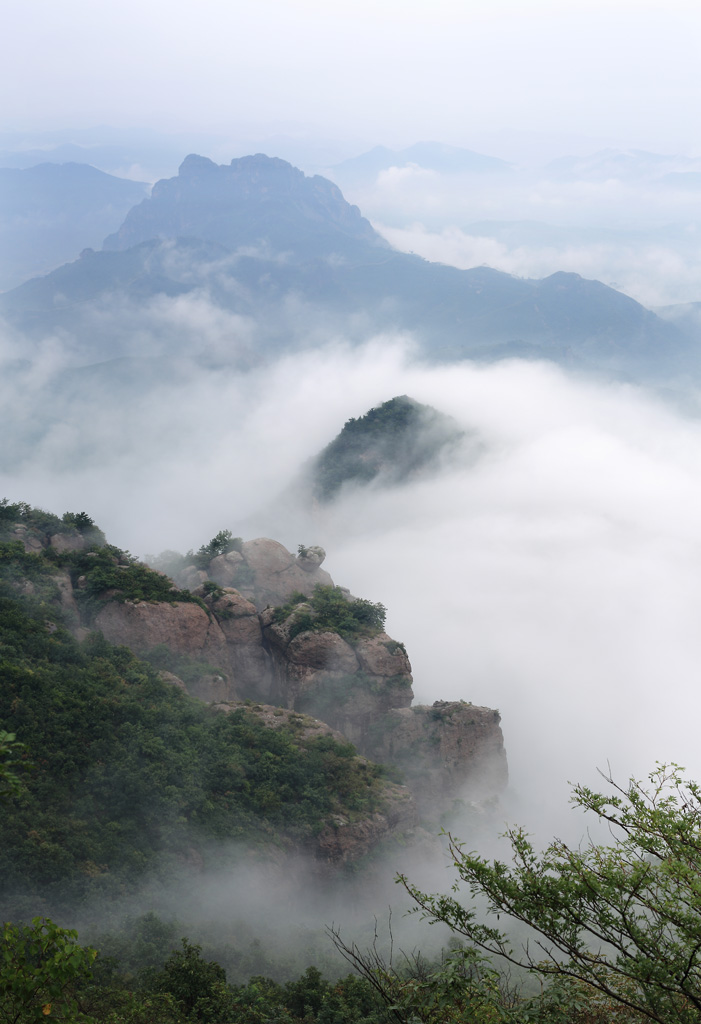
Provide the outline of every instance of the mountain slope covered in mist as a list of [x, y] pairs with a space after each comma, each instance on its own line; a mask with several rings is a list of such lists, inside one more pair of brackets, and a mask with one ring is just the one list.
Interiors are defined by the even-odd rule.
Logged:
[[[463, 271], [391, 249], [332, 183], [320, 177], [308, 178], [286, 162], [258, 155], [221, 167], [194, 155], [183, 162], [178, 177], [157, 183], [151, 197], [132, 209], [118, 233], [106, 239], [106, 251], [90, 253], [44, 278], [31, 281], [1, 297], [0, 308], [12, 324], [38, 338], [58, 328], [71, 334], [82, 359], [96, 361], [125, 354], [108, 319], [102, 323], [98, 341], [92, 320], [109, 304], [147, 310], [154, 301], [193, 294], [216, 309], [251, 318], [263, 331], [254, 358], [307, 342], [310, 332], [324, 328], [364, 338], [375, 331], [408, 331], [416, 337], [423, 353], [433, 359], [498, 358], [507, 355], [550, 358], [566, 364], [642, 377], [673, 372], [689, 358], [690, 345], [676, 329], [618, 291], [575, 274], [558, 273], [542, 280], [521, 280], [485, 267]], [[235, 362], [241, 355], [233, 345], [229, 358]], [[215, 358], [227, 360], [220, 346]]]
[[[348, 864], [360, 870], [366, 855], [412, 842], [419, 814], [429, 824], [467, 790], [475, 800], [495, 795], [505, 783], [506, 767], [498, 713], [460, 701], [413, 707], [410, 667], [404, 646], [384, 633], [384, 606], [353, 598], [321, 570], [322, 549], [302, 547], [296, 559], [279, 543], [261, 538], [243, 543], [225, 531], [171, 568], [177, 582], [109, 544], [85, 513], [58, 516], [5, 500], [0, 503], [0, 728], [18, 736], [30, 766], [27, 785], [11, 800], [4, 817], [0, 869], [0, 901], [14, 913], [33, 915], [97, 900], [118, 901], [145, 887], [152, 892], [254, 862], [278, 874], [282, 864], [304, 859], [313, 878], [338, 876]], [[409, 785], [395, 783], [379, 762], [403, 766]]]
[[436, 467], [447, 448], [456, 445], [465, 436], [457, 423], [431, 407], [421, 404], [406, 396], [398, 396], [358, 417], [348, 420], [339, 434], [313, 461], [307, 472], [313, 496], [324, 503], [333, 499], [344, 485], [364, 485], [375, 481], [387, 485], [404, 483], [413, 476]]
[[239, 862], [256, 851], [258, 857], [304, 849], [311, 853], [331, 819], [360, 820], [383, 809], [395, 789], [378, 766], [358, 757], [350, 745], [301, 714], [283, 714], [269, 727], [250, 701], [224, 715], [187, 694], [148, 662], [76, 624], [76, 599], [87, 614], [116, 591], [136, 602], [203, 603], [105, 543], [86, 516], [59, 518], [24, 506], [0, 506], [0, 620], [3, 686], [0, 690], [0, 723], [23, 743], [30, 767], [25, 788], [4, 810], [0, 873], [1, 902], [31, 915], [98, 898], [114, 900], [131, 893], [148, 878], [154, 885], [170, 884], [194, 863], [211, 868]]
[[100, 246], [105, 234], [122, 221], [131, 207], [148, 193], [148, 185], [106, 174], [85, 163], [41, 163], [26, 169], [0, 167], [0, 232], [2, 239], [0, 250], [0, 291], [17, 286], [29, 278], [46, 272], [77, 256], [83, 248]]

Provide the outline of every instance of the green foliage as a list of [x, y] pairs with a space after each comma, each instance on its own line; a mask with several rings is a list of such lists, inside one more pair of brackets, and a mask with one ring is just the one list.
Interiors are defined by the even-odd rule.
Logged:
[[213, 558], [231, 551], [241, 552], [243, 544], [242, 538], [238, 537], [234, 538], [230, 530], [221, 530], [206, 544], [201, 546], [195, 554], [188, 552], [187, 559], [201, 569], [206, 569]]
[[105, 538], [91, 517], [86, 512], [74, 513], [67, 512], [60, 518], [52, 513], [32, 507], [25, 502], [10, 502], [6, 497], [0, 500], [0, 537], [8, 531], [13, 525], [18, 524], [23, 526], [46, 542], [51, 535], [71, 532], [75, 530], [84, 535], [93, 543], [104, 544]]
[[194, 602], [204, 606], [201, 600], [186, 590], [177, 590], [169, 578], [154, 571], [125, 552], [110, 544], [89, 552], [72, 552], [60, 557], [59, 563], [68, 567], [74, 584], [74, 592], [78, 601], [82, 602], [84, 615], [89, 619], [101, 609], [105, 594], [116, 601]]
[[75, 527], [81, 533], [87, 532], [95, 528], [94, 520], [85, 512], [73, 513], [65, 512], [61, 520], [66, 524]]
[[649, 777], [649, 786], [633, 779], [623, 788], [606, 777], [614, 792], [608, 796], [577, 785], [572, 802], [608, 824], [616, 841], [611, 847], [590, 843], [576, 850], [557, 840], [538, 855], [523, 829], [511, 829], [507, 834], [513, 849], [513, 866], [498, 861], [491, 863], [451, 840], [451, 850], [457, 871], [472, 895], [485, 898], [490, 911], [527, 924], [537, 935], [532, 947], [514, 948], [507, 935], [495, 924], [484, 924], [473, 909], [451, 895], [426, 895], [404, 878], [400, 879], [428, 919], [444, 923], [479, 947], [544, 976], [579, 980], [584, 994], [600, 993], [588, 1002], [607, 1000], [631, 1011], [634, 1019], [649, 1019], [664, 1024], [698, 1024], [701, 1015], [701, 789], [697, 783], [685, 781], [677, 765], [660, 765]]
[[413, 472], [435, 461], [443, 447], [458, 440], [462, 435], [457, 423], [428, 406], [422, 405], [407, 396], [398, 396], [372, 409], [362, 417], [348, 420], [339, 434], [318, 456], [313, 467], [313, 484], [315, 496], [322, 501], [332, 501], [345, 483], [366, 484], [382, 474], [388, 482], [400, 482]]
[[100, 935], [98, 944], [100, 953], [95, 972], [96, 980], [104, 986], [117, 982], [144, 991], [150, 991], [153, 987], [153, 980], [162, 969], [171, 952], [178, 947], [179, 927], [174, 922], [161, 920], [152, 910], [138, 917], [126, 917], [116, 931]]
[[176, 926], [164, 924], [151, 913], [138, 920], [117, 946], [108, 938], [99, 951], [77, 944], [77, 934], [37, 918], [25, 926], [5, 925], [0, 960], [0, 1020], [6, 1024], [34, 1024], [47, 1018], [89, 1024], [319, 1024], [537, 1024], [641, 1024], [640, 1014], [610, 1000], [575, 978], [559, 977], [536, 997], [522, 995], [474, 948], [455, 947], [433, 962], [418, 953], [404, 954], [386, 959], [375, 946], [365, 953], [342, 942], [336, 929], [329, 930], [336, 946], [358, 973], [330, 982], [312, 965], [295, 980], [280, 983], [262, 975], [254, 975], [246, 984], [227, 985], [225, 971], [217, 961], [204, 957], [202, 948], [185, 938], [175, 943]]
[[161, 971], [154, 978], [153, 986], [156, 991], [170, 993], [189, 1020], [208, 1022], [226, 1021], [229, 1017], [233, 1001], [226, 980], [225, 971], [217, 962], [204, 960], [201, 955], [201, 947], [182, 939], [182, 949], [173, 952]]
[[7, 734], [21, 736], [27, 757], [35, 765], [30, 786], [5, 801], [0, 852], [0, 898], [12, 904], [60, 908], [98, 894], [111, 898], [133, 889], [146, 872], [174, 878], [185, 849], [206, 850], [210, 862], [231, 855], [230, 839], [285, 844], [304, 842], [316, 833], [332, 814], [354, 814], [381, 807], [382, 783], [351, 748], [327, 738], [305, 739], [292, 727], [268, 729], [251, 710], [222, 715], [160, 680], [152, 666], [94, 633], [81, 645], [61, 627], [59, 613], [37, 600], [3, 595], [0, 565], [0, 718]]
[[400, 653], [406, 656], [407, 652], [406, 648], [403, 642], [402, 642], [391, 639], [384, 642], [383, 645], [392, 656]]
[[224, 593], [224, 589], [222, 586], [211, 580], [206, 580], [202, 586], [202, 589], [206, 596], [221, 597]]
[[32, 528], [47, 537], [50, 533], [64, 532], [67, 527], [58, 516], [32, 507], [25, 502], [19, 502], [11, 503], [6, 497], [0, 500], [0, 527], [5, 529], [14, 524], [19, 524]]
[[30, 766], [23, 757], [24, 745], [16, 740], [16, 735], [0, 729], [0, 800], [6, 799], [11, 795], [16, 796], [21, 792], [22, 781], [16, 770], [25, 770]]
[[[293, 594], [289, 601], [275, 610], [275, 622], [283, 622], [295, 613], [289, 632], [291, 638], [307, 630], [336, 632], [346, 640], [351, 640], [364, 636], [370, 637], [376, 635], [384, 629], [386, 609], [381, 603], [374, 604], [364, 599], [349, 600], [342, 588], [317, 584], [311, 597], [298, 593]], [[299, 605], [304, 602], [308, 608], [299, 611]]]
[[34, 1024], [48, 1019], [75, 1022], [88, 1019], [80, 1011], [75, 995], [76, 985], [89, 975], [96, 953], [94, 949], [78, 946], [76, 932], [60, 928], [48, 919], [34, 918], [30, 925], [4, 924], [0, 960], [0, 1021], [4, 1024]]

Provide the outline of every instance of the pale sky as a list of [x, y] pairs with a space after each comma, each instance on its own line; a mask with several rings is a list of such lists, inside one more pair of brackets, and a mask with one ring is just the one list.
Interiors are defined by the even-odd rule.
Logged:
[[701, 99], [701, 5], [695, 0], [556, 0], [533, 0], [527, 4], [506, 0], [325, 0], [60, 0], [4, 0], [0, 52], [0, 129], [59, 128], [107, 124], [189, 131], [229, 131], [237, 125], [268, 125], [280, 131], [293, 127], [321, 135], [401, 146], [427, 138], [475, 148], [486, 132], [513, 130], [563, 133], [659, 151], [701, 153], [696, 127]]

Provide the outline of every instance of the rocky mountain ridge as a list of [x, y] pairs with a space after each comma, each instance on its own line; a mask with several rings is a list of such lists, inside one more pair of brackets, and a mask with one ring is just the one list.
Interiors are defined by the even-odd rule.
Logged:
[[270, 252], [292, 252], [297, 259], [331, 253], [340, 248], [347, 253], [355, 241], [360, 243], [359, 253], [367, 246], [388, 250], [389, 245], [361, 215], [358, 208], [346, 202], [337, 186], [319, 175], [308, 178], [300, 170], [283, 160], [259, 154], [232, 160], [229, 165], [218, 165], [209, 159], [191, 153], [182, 163], [177, 177], [156, 182], [150, 195], [129, 212], [119, 231], [107, 237], [102, 248], [106, 250], [124, 250], [153, 239], [195, 238], [223, 245], [232, 250], [245, 246], [263, 246]]
[[[93, 537], [74, 528], [46, 536], [22, 524], [14, 524], [8, 535], [28, 552], [74, 552], [80, 559], [78, 568], [56, 570], [55, 582], [66, 621], [79, 639], [98, 629], [109, 642], [127, 647], [159, 668], [163, 679], [224, 712], [245, 708], [270, 728], [294, 718], [302, 728], [351, 741], [363, 757], [400, 768], [406, 785], [387, 792], [386, 809], [360, 830], [360, 839], [352, 840], [358, 823], [340, 822], [324, 841], [329, 858], [345, 860], [362, 855], [379, 837], [420, 824], [434, 828], [457, 800], [481, 801], [497, 795], [506, 783], [507, 769], [498, 712], [459, 701], [413, 706], [411, 666], [404, 646], [383, 631], [384, 608], [353, 597], [335, 584], [322, 565], [326, 554], [318, 547], [301, 548], [296, 557], [278, 542], [263, 537], [244, 543], [232, 538], [206, 562], [184, 558], [171, 577], [112, 555], [107, 563], [103, 549], [95, 548]], [[33, 583], [27, 578], [16, 585], [31, 595]]]
[[[118, 330], [113, 338], [107, 325], [97, 341], [89, 322], [106, 300], [142, 307], [158, 296], [205, 294], [213, 306], [253, 319], [264, 328], [265, 343], [257, 349], [256, 359], [307, 343], [314, 324], [361, 341], [377, 331], [410, 331], [424, 355], [435, 360], [474, 358], [491, 360], [509, 356], [551, 359], [564, 364], [639, 378], [691, 369], [696, 354], [682, 333], [621, 292], [573, 273], [558, 272], [542, 280], [519, 279], [487, 267], [460, 270], [393, 249], [327, 179], [307, 176], [284, 161], [259, 154], [221, 166], [193, 154], [184, 161], [177, 177], [157, 182], [150, 197], [131, 210], [119, 231], [107, 238], [104, 252], [89, 252], [43, 278], [35, 278], [0, 297], [0, 310], [12, 324], [32, 337], [63, 329], [76, 337], [83, 362], [97, 362], [126, 355]], [[288, 311], [304, 307], [301, 324]], [[242, 358], [232, 341], [231, 362]]]

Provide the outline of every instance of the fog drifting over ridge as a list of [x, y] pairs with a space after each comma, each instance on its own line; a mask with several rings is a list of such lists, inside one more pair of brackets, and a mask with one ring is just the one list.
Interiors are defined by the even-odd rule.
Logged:
[[[508, 361], [482, 367], [468, 362], [432, 368], [415, 360], [409, 339], [379, 337], [357, 350], [338, 338], [322, 348], [295, 353], [247, 373], [196, 369], [149, 389], [131, 403], [108, 401], [98, 386], [91, 387], [22, 464], [0, 474], [0, 493], [57, 512], [86, 509], [106, 532], [109, 541], [139, 554], [197, 547], [221, 529], [273, 536], [294, 550], [298, 543], [321, 544], [327, 549], [326, 567], [336, 582], [388, 607], [388, 632], [406, 643], [414, 669], [416, 700], [461, 699], [500, 708], [512, 779], [504, 814], [529, 826], [537, 814], [547, 835], [560, 827], [570, 781], [596, 781], [595, 770], [610, 761], [615, 776], [644, 775], [657, 760], [675, 760], [699, 778], [696, 681], [701, 655], [697, 610], [701, 603], [701, 427], [635, 387], [578, 379], [549, 364]], [[345, 421], [400, 393], [432, 405], [479, 434], [485, 450], [404, 487], [346, 492], [336, 504], [313, 515], [279, 499], [302, 465], [336, 435]], [[26, 423], [39, 412], [24, 392]]]
[[[554, 165], [529, 170], [514, 166], [511, 172], [487, 175], [447, 174], [413, 164], [391, 167], [378, 173], [373, 182], [345, 179], [342, 169], [329, 172], [349, 201], [357, 204], [379, 232], [396, 248], [417, 253], [426, 259], [468, 269], [482, 264], [519, 277], [542, 278], [563, 270], [606, 283], [649, 307], [700, 300], [699, 279], [699, 180], [698, 161], [610, 150], [611, 159], [600, 153], [600, 169], [595, 156], [562, 177]], [[616, 155], [633, 166], [616, 168]]]

